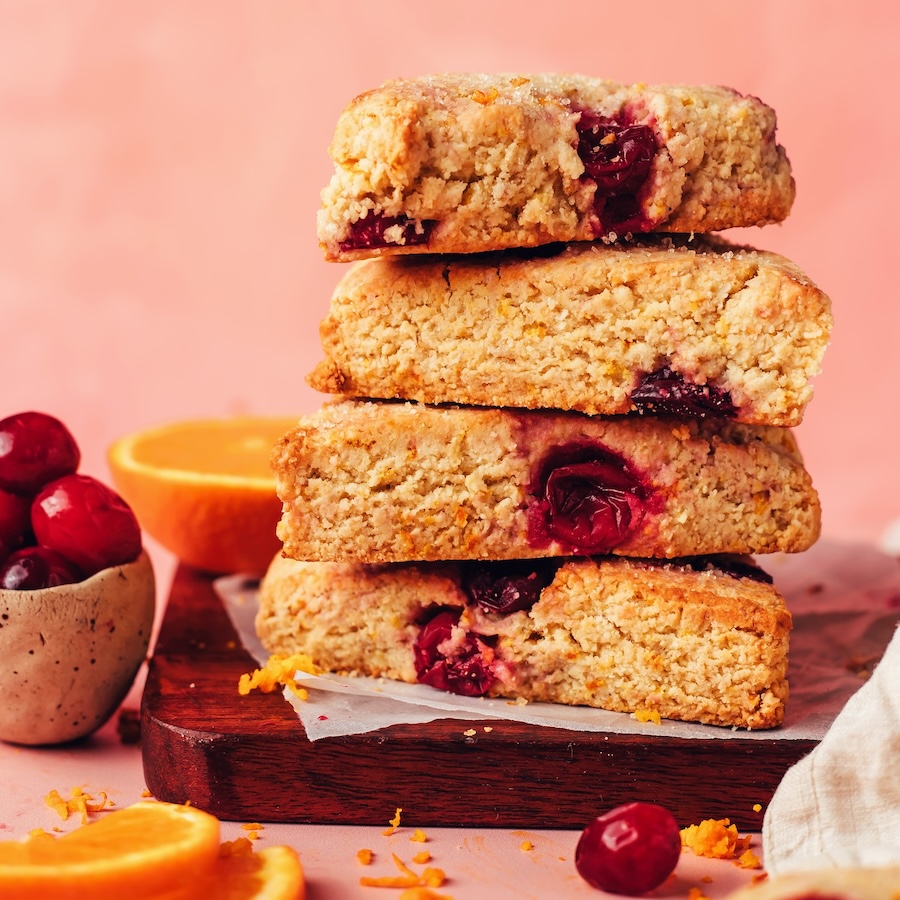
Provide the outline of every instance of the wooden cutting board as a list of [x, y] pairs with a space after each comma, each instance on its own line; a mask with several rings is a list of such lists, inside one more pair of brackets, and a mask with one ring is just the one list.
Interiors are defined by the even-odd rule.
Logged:
[[684, 826], [708, 818], [730, 818], [742, 831], [760, 831], [765, 807], [786, 770], [814, 747], [812, 740], [691, 739], [571, 731], [502, 721], [487, 723], [446, 720], [420, 725], [397, 725], [366, 734], [309, 741], [290, 704], [279, 693], [238, 695], [238, 677], [256, 667], [254, 659], [243, 649], [210, 579], [182, 565], [177, 571], [145, 687], [142, 708], [142, 753], [147, 786], [159, 800], [192, 804], [227, 820], [386, 826], [398, 805], [421, 826], [581, 828], [597, 814], [617, 804], [641, 799], [664, 804]]

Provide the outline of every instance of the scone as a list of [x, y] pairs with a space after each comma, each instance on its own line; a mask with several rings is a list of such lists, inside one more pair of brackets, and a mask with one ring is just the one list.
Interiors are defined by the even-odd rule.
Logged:
[[610, 558], [384, 565], [300, 562], [278, 557], [261, 583], [257, 632], [270, 653], [306, 653], [321, 669], [365, 674], [432, 686], [463, 695], [518, 698], [649, 714], [716, 725], [765, 728], [780, 724], [788, 691], [785, 675], [791, 618], [780, 595], [750, 561], [689, 560], [671, 564]]
[[446, 74], [390, 82], [356, 98], [340, 116], [330, 150], [336, 171], [323, 194], [317, 233], [328, 260], [345, 260], [393, 252], [462, 253], [602, 238], [607, 240], [645, 231], [699, 233], [784, 220], [792, 206], [795, 190], [788, 159], [775, 138], [776, 113], [759, 100], [722, 87], [627, 85], [572, 75], [504, 75]]
[[320, 330], [325, 358], [307, 379], [319, 391], [354, 396], [493, 406], [560, 409], [611, 415], [634, 411], [733, 418], [741, 422], [787, 426], [799, 425], [828, 342], [832, 321], [829, 298], [784, 257], [716, 241], [663, 238], [622, 246], [584, 243], [538, 251], [447, 257], [395, 257], [357, 262], [339, 284]]
[[672, 557], [714, 553], [751, 553], [806, 550], [819, 532], [819, 502], [790, 430], [707, 419], [679, 420], [653, 416], [593, 417], [570, 413], [344, 400], [305, 417], [273, 447], [272, 464], [283, 513], [277, 530], [286, 554], [294, 559], [375, 562], [457, 559], [495, 559], [606, 554], [640, 557]]
[[815, 871], [791, 873], [771, 878], [757, 884], [745, 887], [729, 894], [728, 900], [900, 900], [900, 867], [870, 868], [840, 868], [826, 867]]

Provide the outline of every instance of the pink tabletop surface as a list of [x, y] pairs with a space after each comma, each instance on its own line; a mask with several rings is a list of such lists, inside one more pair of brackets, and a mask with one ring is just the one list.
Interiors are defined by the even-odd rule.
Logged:
[[[400, 890], [359, 886], [359, 877], [398, 875], [389, 855], [395, 853], [409, 865], [414, 854], [424, 848], [433, 855], [430, 864], [444, 869], [449, 881], [438, 892], [458, 900], [469, 898], [508, 898], [605, 897], [580, 879], [572, 861], [579, 833], [572, 831], [426, 828], [427, 843], [410, 843], [414, 822], [387, 838], [377, 827], [264, 824], [256, 848], [286, 844], [296, 848], [303, 864], [309, 900], [398, 897]], [[142, 799], [143, 781], [139, 747], [122, 745], [111, 723], [83, 745], [56, 749], [29, 749], [0, 744], [0, 767], [3, 795], [0, 804], [0, 839], [24, 837], [31, 828], [76, 828], [77, 821], [62, 822], [57, 813], [44, 804], [43, 797], [54, 788], [66, 797], [76, 785], [94, 796], [104, 790], [118, 808]], [[709, 898], [718, 898], [750, 880], [754, 872], [739, 868], [732, 862], [698, 858], [689, 851], [683, 853], [673, 878], [652, 895], [658, 898], [686, 898], [691, 888], [700, 888]], [[248, 834], [236, 823], [225, 822], [222, 826], [223, 840]], [[376, 853], [373, 863], [365, 868], [356, 861], [356, 852], [365, 847]], [[526, 839], [534, 846], [527, 852], [520, 848]]]

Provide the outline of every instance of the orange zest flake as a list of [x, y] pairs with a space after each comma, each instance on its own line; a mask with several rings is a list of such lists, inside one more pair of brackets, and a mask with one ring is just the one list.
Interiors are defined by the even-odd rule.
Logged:
[[471, 99], [480, 104], [487, 105], [491, 103], [499, 96], [499, 92], [495, 87], [491, 87], [488, 91], [481, 91], [480, 89], [476, 89], [471, 95]]
[[525, 851], [530, 851], [533, 849], [533, 845], [531, 841], [525, 839], [520, 845], [520, 850]]
[[272, 692], [280, 685], [286, 686], [301, 699], [308, 700], [308, 692], [297, 684], [294, 675], [298, 671], [313, 675], [318, 674], [318, 670], [308, 655], [304, 654], [281, 655], [273, 653], [262, 668], [254, 670], [252, 674], [241, 674], [238, 684], [238, 691], [241, 696], [246, 696], [252, 689], [258, 689], [264, 693]]
[[439, 894], [427, 887], [415, 886], [402, 891], [397, 900], [453, 900], [449, 895]]
[[400, 824], [402, 808], [397, 807], [394, 816], [389, 823], [390, 827], [381, 833], [385, 836], [389, 836], [393, 834], [399, 826]]
[[374, 855], [372, 850], [367, 848], [363, 848], [357, 851], [356, 856], [357, 860], [360, 864], [368, 866], [372, 863]]
[[417, 864], [424, 864], [430, 861], [432, 857], [429, 851], [424, 850], [417, 853], [413, 856], [412, 861]]
[[690, 887], [688, 895], [688, 900], [711, 900], [700, 888], [696, 887]]
[[45, 803], [59, 814], [62, 820], [67, 820], [70, 814], [76, 813], [80, 814], [82, 824], [87, 824], [89, 813], [99, 812], [114, 806], [114, 802], [109, 800], [105, 792], [100, 792], [100, 800], [86, 793], [79, 786], [72, 789], [72, 796], [68, 800], [63, 798], [56, 789], [51, 790], [45, 798]]
[[248, 823], [240, 825], [242, 829], [248, 832], [247, 837], [250, 841], [260, 840], [259, 831], [263, 830], [263, 826], [258, 823]]
[[401, 876], [360, 877], [360, 886], [403, 888], [429, 888], [442, 886], [446, 879], [445, 873], [440, 869], [427, 867], [419, 874], [410, 869], [396, 854], [392, 854], [392, 859], [401, 873]]
[[416, 828], [410, 839], [411, 842], [425, 843], [427, 840], [427, 836], [425, 832], [420, 828]]
[[752, 850], [748, 849], [737, 858], [737, 863], [741, 868], [752, 869], [759, 869], [763, 867], [759, 859]]
[[682, 846], [691, 849], [697, 856], [720, 859], [738, 859], [750, 848], [751, 836], [740, 837], [736, 827], [727, 818], [719, 820], [708, 819], [702, 821], [697, 825], [691, 825], [681, 830]]
[[646, 708], [635, 709], [634, 715], [636, 720], [643, 723], [650, 722], [657, 725], [661, 725], [661, 718], [660, 714], [657, 710]]

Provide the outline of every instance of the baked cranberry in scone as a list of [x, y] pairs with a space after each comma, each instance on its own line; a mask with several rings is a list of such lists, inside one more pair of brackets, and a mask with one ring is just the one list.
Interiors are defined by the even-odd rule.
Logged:
[[[277, 557], [261, 583], [257, 632], [268, 651], [277, 654], [307, 653], [318, 668], [421, 683], [450, 693], [561, 703], [732, 726], [763, 728], [781, 723], [787, 691], [786, 672], [790, 616], [778, 591], [763, 581], [734, 574], [715, 557], [698, 564], [607, 557], [378, 565], [306, 562]], [[510, 594], [511, 604], [485, 604], [485, 595]]]
[[328, 259], [343, 260], [400, 252], [463, 253], [597, 239], [609, 240], [640, 232], [705, 233], [731, 227], [763, 224], [785, 219], [793, 202], [794, 184], [785, 151], [775, 142], [776, 114], [760, 100], [715, 86], [627, 85], [580, 76], [449, 74], [389, 82], [354, 99], [339, 118], [330, 150], [336, 171], [322, 195], [317, 234]]
[[283, 512], [278, 531], [287, 555], [298, 559], [375, 562], [476, 559], [516, 559], [602, 553], [640, 557], [677, 557], [719, 553], [795, 552], [810, 547], [819, 533], [819, 502], [790, 430], [715, 419], [669, 419], [656, 416], [594, 417], [571, 413], [344, 400], [305, 417], [273, 449], [272, 464]]
[[446, 257], [388, 257], [353, 264], [338, 284], [320, 332], [324, 357], [307, 379], [316, 390], [349, 396], [520, 408], [576, 410], [593, 415], [648, 414], [732, 419], [755, 424], [794, 426], [801, 422], [830, 337], [832, 320], [830, 298], [784, 257], [713, 238], [642, 238], [625, 245], [586, 243], [501, 253]]

